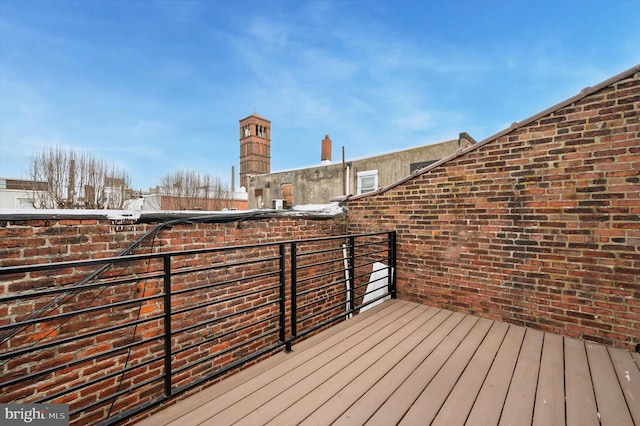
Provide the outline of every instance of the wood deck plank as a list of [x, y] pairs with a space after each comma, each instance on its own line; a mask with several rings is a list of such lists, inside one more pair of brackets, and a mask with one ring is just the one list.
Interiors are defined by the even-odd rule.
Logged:
[[387, 353], [367, 370], [351, 381], [328, 399], [319, 407], [314, 407], [315, 411], [303, 420], [300, 424], [319, 424], [323, 422], [333, 422], [341, 414], [357, 401], [360, 396], [370, 389], [390, 371], [396, 367], [415, 351], [423, 354], [428, 350], [427, 346], [430, 340], [433, 340], [443, 323], [452, 315], [452, 311], [438, 310], [437, 314], [408, 338], [403, 343], [398, 349]]
[[564, 424], [565, 418], [564, 364], [564, 344], [562, 336], [548, 333], [545, 333], [544, 337], [536, 397], [533, 420], [533, 426], [543, 426]]
[[538, 330], [527, 329], [523, 343], [513, 375], [499, 424], [504, 425], [531, 424], [533, 415], [537, 382], [537, 378], [539, 373], [540, 359], [544, 334]]
[[631, 415], [636, 425], [640, 425], [640, 370], [629, 352], [621, 349], [608, 347], [607, 348], [612, 361], [623, 393]]
[[438, 346], [415, 371], [411, 372], [409, 376], [402, 384], [378, 409], [366, 424], [371, 425], [389, 425], [398, 423], [409, 409], [415, 400], [424, 390], [442, 367], [449, 359], [451, 355], [477, 323], [479, 319], [467, 316], [461, 322]]
[[471, 426], [482, 426], [498, 424], [515, 367], [525, 334], [525, 328], [514, 326], [509, 326], [509, 329], [498, 352], [485, 381], [482, 386], [465, 424]]
[[599, 424], [598, 412], [604, 424], [639, 424], [640, 371], [638, 354], [479, 318], [407, 302], [393, 300], [295, 344], [293, 353], [281, 352], [230, 377], [143, 421], [142, 425], [218, 426], [232, 424], [301, 424], [306, 425], [403, 424], [462, 425], [496, 425], [500, 423], [536, 425], [582, 425]]
[[565, 384], [566, 406], [566, 424], [569, 426], [587, 426], [600, 424], [598, 414], [588, 362], [584, 343], [576, 339], [564, 337], [565, 355]]
[[[292, 380], [295, 376], [297, 370], [306, 364], [312, 362], [316, 356], [338, 347], [345, 349], [349, 346], [355, 345], [367, 337], [369, 328], [374, 327], [380, 321], [392, 321], [415, 308], [412, 304], [402, 303], [398, 304], [392, 303], [384, 309], [379, 310], [370, 315], [363, 314], [363, 317], [349, 327], [345, 326], [340, 332], [332, 334], [328, 339], [319, 341], [314, 345], [309, 345], [307, 350], [294, 347], [293, 353], [285, 354], [289, 359], [285, 362], [265, 371], [245, 382], [233, 387], [228, 387], [225, 392], [216, 397], [211, 399], [206, 403], [182, 416], [176, 420], [175, 426], [191, 422], [195, 424], [219, 414], [225, 410], [228, 410], [249, 396], [270, 385], [276, 380]], [[356, 317], [342, 323], [344, 324], [360, 316]], [[315, 335], [312, 339], [319, 340]]]
[[[238, 425], [253, 425], [257, 422], [280, 422], [276, 417], [292, 406], [297, 406], [291, 414], [302, 416], [302, 419], [290, 418], [288, 421], [285, 417], [282, 422], [297, 423], [314, 410], [310, 405], [317, 405], [322, 402], [322, 398], [328, 399], [333, 392], [345, 385], [349, 380], [368, 368], [383, 355], [396, 348], [430, 318], [436, 311], [425, 306], [420, 310], [415, 310], [408, 313], [403, 317], [393, 322], [396, 328], [387, 327], [386, 333], [374, 335], [352, 348], [341, 356], [325, 363], [319, 360], [321, 367], [306, 377], [287, 389], [283, 390], [265, 406], [261, 406], [239, 421]], [[307, 396], [305, 410], [301, 409], [305, 404], [300, 401]]]
[[457, 313], [450, 314], [446, 320], [432, 333], [381, 378], [372, 385], [370, 379], [363, 376], [348, 390], [353, 391], [358, 390], [362, 392], [348, 395], [343, 394], [344, 401], [334, 402], [340, 409], [349, 408], [341, 411], [331, 411], [331, 404], [329, 410], [322, 407], [309, 416], [302, 424], [321, 424], [321, 419], [328, 419], [333, 415], [338, 416], [334, 420], [334, 426], [344, 426], [358, 424], [363, 424], [370, 418], [373, 413], [372, 407], [379, 407], [389, 397], [390, 393], [396, 390], [406, 379], [438, 346], [460, 323], [464, 319], [464, 315]]
[[453, 426], [460, 425], [464, 425], [476, 399], [480, 389], [483, 384], [509, 328], [508, 324], [495, 322], [492, 327], [489, 333], [468, 365], [463, 374], [441, 408], [434, 420], [433, 425]]
[[[138, 426], [158, 426], [167, 425], [176, 420], [185, 421], [184, 415], [198, 409], [215, 398], [225, 394], [230, 390], [239, 386], [258, 375], [291, 360], [292, 354], [281, 352], [273, 355], [213, 385], [170, 406], [148, 418], [137, 423]], [[322, 342], [331, 343], [337, 334], [347, 332], [354, 332], [367, 325], [367, 321], [379, 320], [395, 310], [409, 303], [396, 299], [372, 308], [364, 314], [355, 316], [348, 322], [341, 322], [328, 329], [323, 331], [322, 335], [315, 335], [300, 342], [295, 345], [296, 354], [306, 348], [313, 347]]]
[[629, 413], [627, 405], [608, 352], [605, 346], [591, 343], [586, 343], [587, 354], [596, 398], [596, 402], [600, 416], [600, 421], [603, 426], [633, 426], [633, 421]]
[[[418, 424], [425, 419], [431, 419], [435, 418], [455, 387], [461, 389], [469, 384], [457, 382], [470, 364], [475, 355], [482, 358], [483, 352], [490, 351], [492, 360], [504, 335], [497, 326], [491, 333], [493, 321], [481, 319], [458, 347], [449, 360], [414, 403], [399, 424], [410, 425]], [[471, 374], [475, 376], [482, 375], [484, 380], [484, 373], [474, 362], [474, 370]], [[445, 420], [442, 424], [451, 424]], [[458, 405], [457, 409], [462, 410]]]
[[[267, 421], [282, 410], [282, 404], [287, 404], [287, 399], [283, 395], [298, 395], [300, 387], [307, 388], [317, 385], [324, 380], [325, 374], [329, 374], [329, 369], [325, 366], [330, 365], [332, 370], [338, 371], [357, 358], [359, 352], [364, 348], [371, 349], [381, 340], [396, 332], [402, 325], [402, 321], [406, 321], [417, 316], [424, 311], [424, 307], [414, 307], [406, 312], [397, 310], [403, 313], [392, 320], [388, 320], [385, 325], [379, 328], [374, 327], [370, 330], [364, 330], [358, 334], [358, 338], [352, 338], [343, 342], [331, 351], [325, 351], [315, 355], [311, 362], [304, 363], [294, 370], [285, 372], [279, 375], [271, 375], [259, 393], [243, 394], [235, 403], [216, 414], [207, 418], [213, 424], [220, 424], [230, 422], [246, 424], [253, 424], [257, 421]], [[233, 389], [229, 394], [234, 394]], [[290, 389], [297, 386], [295, 390]]]
[[[298, 424], [304, 420], [321, 406], [326, 408], [328, 401], [342, 393], [345, 388], [354, 383], [363, 375], [371, 379], [379, 378], [396, 364], [441, 324], [451, 313], [434, 308], [430, 308], [428, 315], [423, 315], [420, 321], [415, 321], [414, 327], [408, 324], [389, 341], [393, 345], [390, 349], [383, 346], [377, 347], [375, 351], [366, 352], [348, 368], [332, 377], [324, 383], [314, 389], [295, 403], [288, 407], [269, 422], [275, 424]], [[327, 421], [326, 416], [322, 420]]]

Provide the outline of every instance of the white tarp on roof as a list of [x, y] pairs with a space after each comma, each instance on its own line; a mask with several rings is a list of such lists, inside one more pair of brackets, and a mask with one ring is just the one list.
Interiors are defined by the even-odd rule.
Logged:
[[382, 296], [387, 295], [387, 296], [376, 301], [367, 306], [363, 306], [360, 310], [361, 313], [381, 303], [386, 300], [389, 300], [390, 296], [388, 292], [389, 279], [388, 274], [388, 266], [380, 262], [375, 262], [372, 267], [372, 271], [363, 301], [363, 305], [370, 301]]

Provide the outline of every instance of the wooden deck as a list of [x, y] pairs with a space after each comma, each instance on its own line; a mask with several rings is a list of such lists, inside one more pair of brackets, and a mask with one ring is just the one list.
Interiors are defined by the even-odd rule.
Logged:
[[144, 425], [259, 425], [263, 424], [346, 425], [530, 425], [640, 425], [640, 354], [399, 300], [392, 300], [296, 345], [291, 353], [280, 353], [172, 406], [140, 423]]

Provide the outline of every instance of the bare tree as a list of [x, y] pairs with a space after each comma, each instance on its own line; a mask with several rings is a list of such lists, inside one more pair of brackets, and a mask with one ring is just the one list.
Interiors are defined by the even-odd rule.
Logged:
[[79, 154], [72, 148], [66, 149], [56, 146], [33, 153], [29, 168], [29, 178], [34, 181], [46, 182], [47, 191], [33, 191], [33, 204], [35, 208], [54, 208], [121, 209], [123, 205], [130, 187], [130, 181], [127, 173], [104, 161], [97, 159], [90, 154], [84, 153]]
[[162, 210], [221, 210], [230, 206], [231, 202], [231, 194], [229, 190], [225, 185], [221, 178], [212, 176], [208, 174], [200, 174], [193, 171], [179, 170], [172, 174], [162, 178], [158, 191], [162, 197], [161, 206]]

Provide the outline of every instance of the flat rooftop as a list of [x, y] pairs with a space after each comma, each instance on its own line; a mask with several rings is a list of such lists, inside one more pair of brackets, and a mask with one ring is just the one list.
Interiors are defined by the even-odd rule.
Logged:
[[524, 424], [531, 425], [640, 425], [640, 354], [553, 334], [400, 300], [391, 300], [294, 345], [291, 353], [279, 353], [228, 378], [142, 421], [139, 425], [256, 425], [261, 424], [356, 425], [360, 424], [383, 425], [397, 424], [472, 425]]

